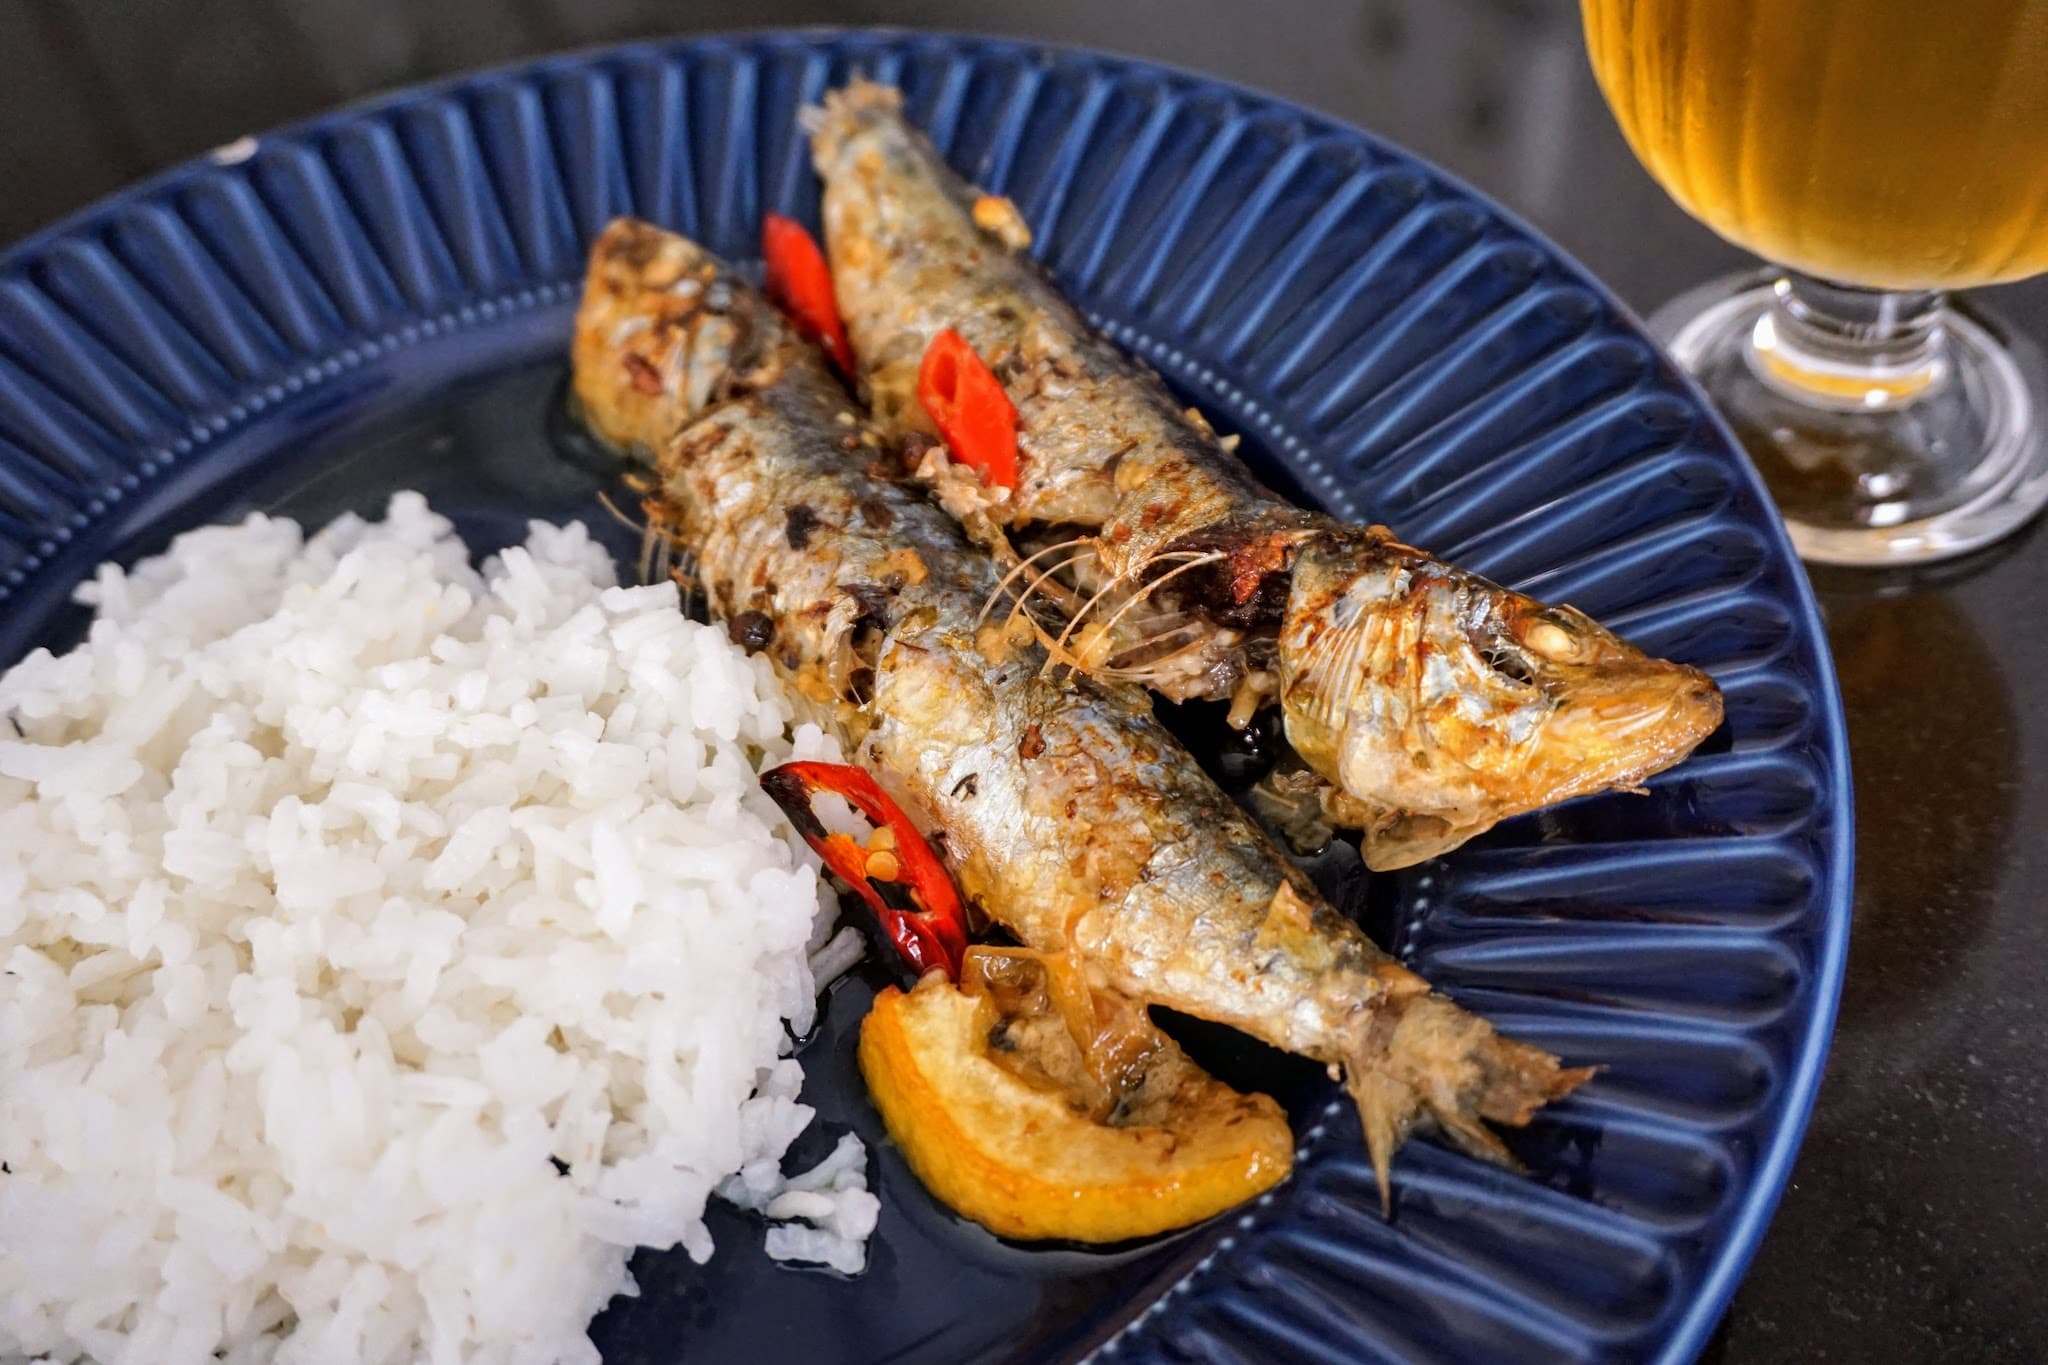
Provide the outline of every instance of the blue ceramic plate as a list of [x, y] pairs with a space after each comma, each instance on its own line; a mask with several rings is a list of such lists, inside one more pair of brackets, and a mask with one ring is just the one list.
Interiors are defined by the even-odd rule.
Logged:
[[[1354, 1117], [1319, 1074], [1216, 1039], [1198, 1040], [1218, 1068], [1281, 1094], [1303, 1143], [1294, 1178], [1249, 1208], [1177, 1238], [1101, 1252], [1007, 1246], [945, 1215], [878, 1143], [884, 1211], [867, 1274], [853, 1280], [771, 1267], [739, 1214], [715, 1215], [722, 1255], [700, 1271], [676, 1253], [640, 1256], [641, 1297], [608, 1310], [592, 1330], [610, 1360], [1625, 1360], [1688, 1358], [1715, 1323], [1779, 1196], [1817, 1085], [1842, 970], [1849, 909], [1850, 800], [1841, 711], [1813, 601], [1753, 473], [1700, 401], [1609, 295], [1520, 222], [1407, 154], [1283, 102], [1133, 61], [982, 40], [910, 35], [805, 33], [634, 47], [548, 61], [351, 109], [173, 171], [32, 239], [0, 261], [0, 662], [78, 631], [68, 592], [99, 561], [155, 551], [177, 530], [265, 506], [315, 521], [421, 486], [481, 549], [516, 537], [529, 516], [606, 521], [590, 478], [555, 457], [545, 435], [585, 244], [613, 214], [637, 213], [749, 257], [763, 209], [816, 217], [797, 109], [857, 70], [896, 82], [957, 167], [1018, 200], [1056, 276], [1111, 333], [1216, 418], [1274, 484], [1544, 597], [1575, 603], [1652, 650], [1711, 669], [1728, 697], [1727, 728], [1644, 796], [1602, 795], [1508, 823], [1446, 859], [1345, 891], [1409, 963], [1510, 1032], [1606, 1070], [1514, 1140], [1534, 1174], [1522, 1180], [1417, 1141], [1395, 1165], [1396, 1215], [1382, 1222]], [[841, 986], [805, 1056], [823, 1128], [879, 1136], [850, 1057], [870, 981]]]

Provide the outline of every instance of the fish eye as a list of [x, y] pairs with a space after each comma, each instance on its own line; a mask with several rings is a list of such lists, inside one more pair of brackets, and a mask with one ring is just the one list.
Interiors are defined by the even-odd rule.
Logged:
[[1578, 655], [1578, 642], [1571, 631], [1551, 620], [1539, 619], [1521, 638], [1526, 647], [1544, 658], [1554, 662], [1568, 661]]

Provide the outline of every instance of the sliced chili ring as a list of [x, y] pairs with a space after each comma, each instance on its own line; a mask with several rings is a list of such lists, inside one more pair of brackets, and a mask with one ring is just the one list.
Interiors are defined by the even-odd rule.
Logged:
[[767, 294], [779, 305], [806, 337], [818, 343], [843, 375], [851, 376], [854, 371], [853, 353], [837, 303], [827, 262], [816, 240], [801, 224], [780, 214], [768, 213], [763, 218], [762, 246], [766, 269]]
[[954, 460], [977, 470], [986, 485], [1015, 489], [1018, 471], [1018, 415], [998, 377], [963, 338], [951, 328], [939, 332], [929, 344], [919, 368], [917, 387], [918, 400], [944, 440]]
[[[850, 765], [802, 761], [781, 765], [761, 775], [760, 783], [827, 867], [861, 895], [898, 951], [920, 974], [936, 969], [957, 982], [967, 943], [966, 916], [959, 896], [942, 863], [918, 829], [866, 771]], [[812, 808], [813, 797], [821, 790], [842, 796], [874, 824], [894, 834], [894, 848], [870, 850], [845, 833], [827, 832]]]

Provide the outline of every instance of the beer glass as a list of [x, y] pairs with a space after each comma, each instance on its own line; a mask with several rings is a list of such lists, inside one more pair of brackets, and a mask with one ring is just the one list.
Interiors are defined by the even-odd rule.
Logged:
[[1650, 325], [1714, 400], [1761, 469], [1803, 557], [1829, 563], [1881, 564], [1940, 559], [1987, 544], [2018, 528], [2048, 500], [2048, 383], [2038, 349], [1946, 291], [2048, 272], [2048, 0], [1581, 0], [1589, 51], [1598, 82], [1636, 156], [1678, 203], [1721, 235], [1772, 263], [1766, 270], [1698, 287], [1661, 310]]

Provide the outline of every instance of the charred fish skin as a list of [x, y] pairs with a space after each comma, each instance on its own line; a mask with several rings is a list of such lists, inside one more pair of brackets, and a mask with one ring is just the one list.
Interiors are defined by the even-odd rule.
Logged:
[[[827, 96], [812, 139], [835, 286], [860, 367], [885, 429], [918, 425], [913, 383], [919, 356], [941, 328], [960, 331], [1004, 382], [1019, 414], [1019, 487], [986, 513], [1011, 531], [1049, 520], [1089, 531], [1099, 577], [1123, 582], [1208, 632], [1175, 667], [1121, 669], [1172, 697], [1278, 698], [1290, 742], [1332, 787], [1327, 804], [1335, 822], [1360, 829], [1367, 864], [1383, 871], [1434, 857], [1508, 817], [1607, 787], [1630, 788], [1681, 759], [1721, 723], [1721, 696], [1704, 672], [1644, 655], [1571, 608], [1553, 608], [1399, 544], [1382, 528], [1358, 528], [1291, 506], [1259, 485], [1194, 412], [1179, 411], [1157, 377], [1096, 335], [1020, 247], [1029, 232], [961, 181], [903, 116], [897, 91], [860, 81]], [[1142, 630], [1116, 634], [1097, 658], [1138, 647]], [[1387, 584], [1430, 584], [1427, 604]]]
[[1508, 1038], [1434, 994], [1336, 912], [1157, 722], [1142, 691], [1081, 675], [1053, 675], [1036, 645], [979, 619], [1000, 575], [948, 517], [913, 488], [883, 476], [877, 437], [820, 362], [764, 302], [693, 244], [642, 223], [617, 222], [595, 244], [574, 347], [573, 391], [593, 431], [646, 464], [655, 487], [648, 505], [690, 552], [713, 611], [747, 631], [842, 745], [930, 830], [963, 891], [1031, 948], [1074, 953], [1098, 987], [1225, 1024], [1345, 1070], [1380, 1174], [1409, 1127], [1428, 1122], [1489, 1160], [1509, 1160], [1484, 1120], [1516, 1125], [1591, 1074]]

